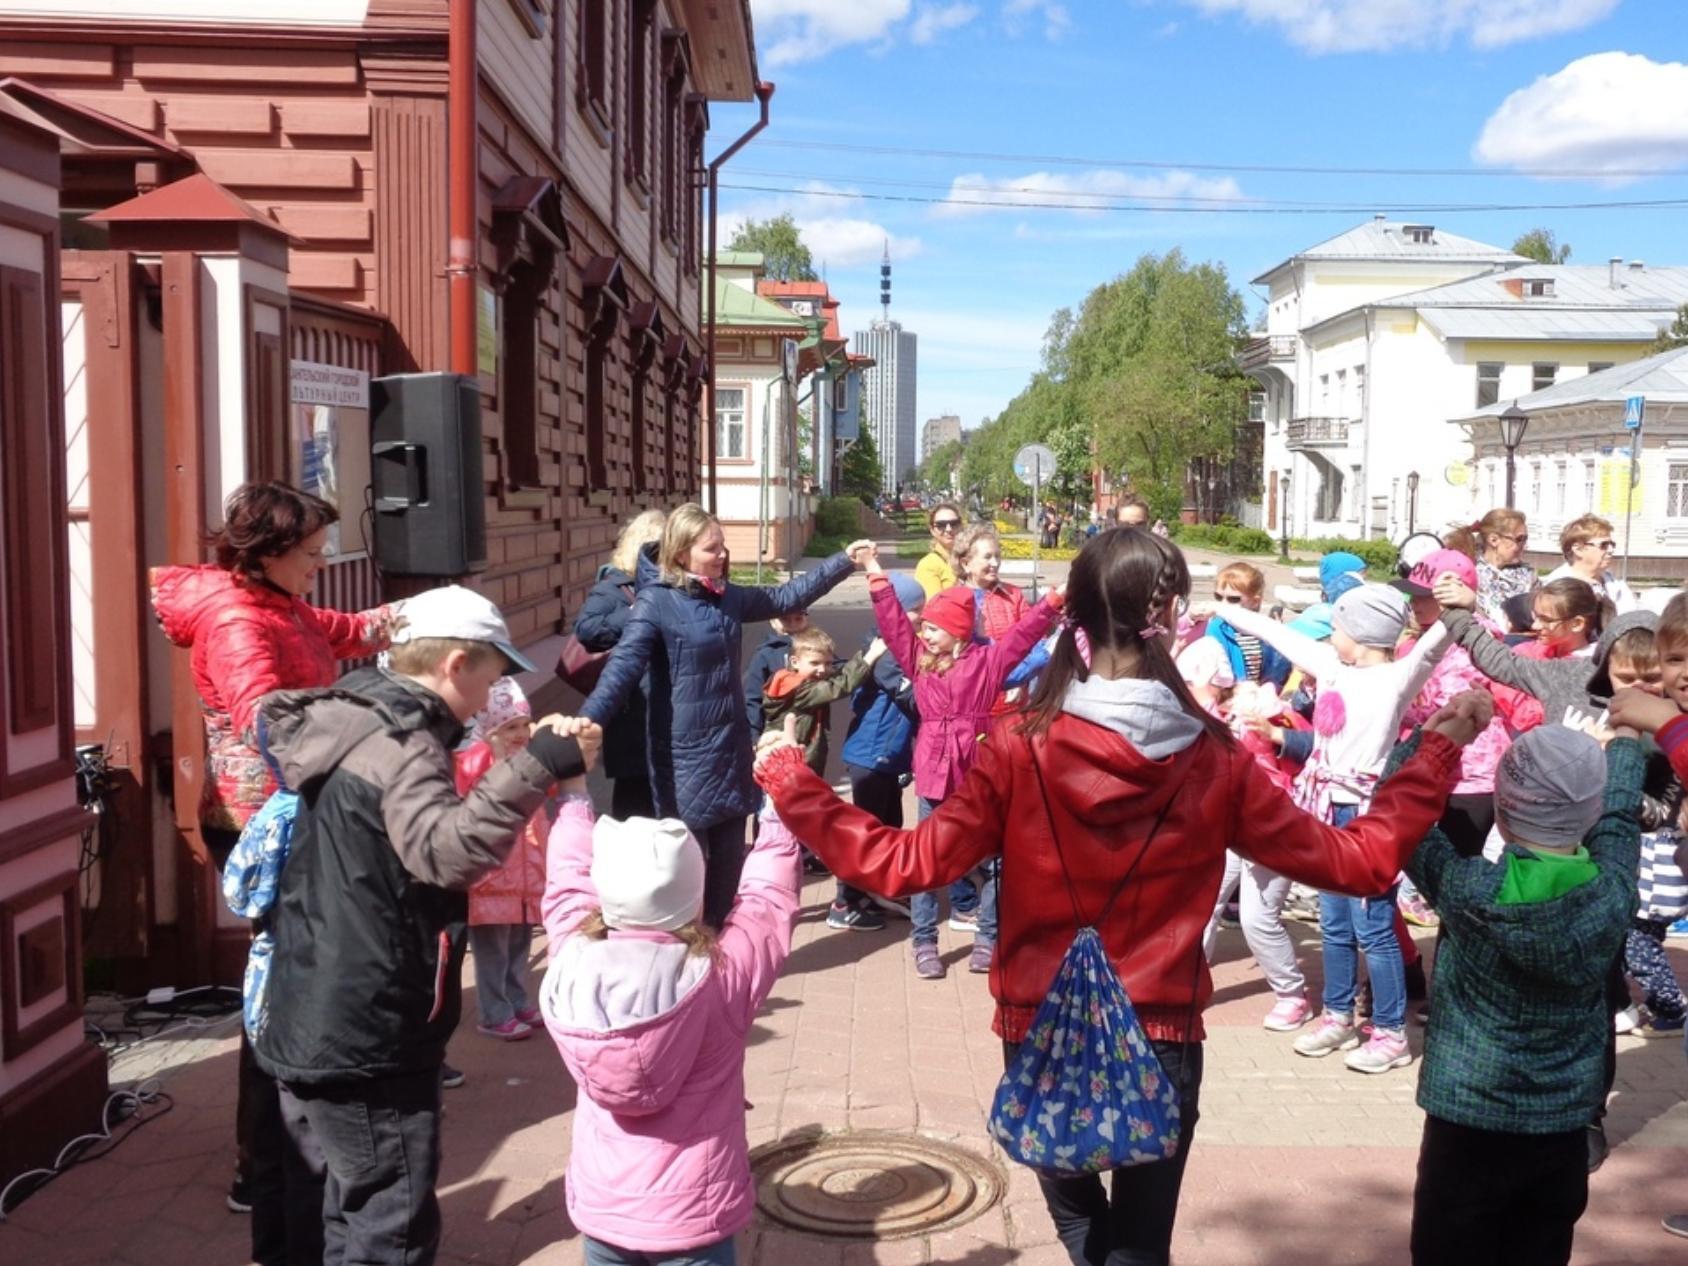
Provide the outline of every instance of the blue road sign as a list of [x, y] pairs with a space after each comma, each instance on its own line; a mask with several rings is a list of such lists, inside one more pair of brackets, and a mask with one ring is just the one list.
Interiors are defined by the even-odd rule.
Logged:
[[1643, 424], [1645, 401], [1644, 396], [1636, 395], [1627, 398], [1625, 403], [1624, 422], [1625, 428], [1632, 431], [1641, 429]]

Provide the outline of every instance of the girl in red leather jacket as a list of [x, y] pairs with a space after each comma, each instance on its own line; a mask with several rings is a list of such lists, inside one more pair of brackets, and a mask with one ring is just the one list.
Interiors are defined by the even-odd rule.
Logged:
[[[996, 1007], [993, 1025], [1011, 1059], [1077, 930], [1055, 843], [1057, 837], [1081, 910], [1098, 911], [1129, 863], [1136, 873], [1098, 932], [1165, 1070], [1181, 1084], [1186, 1145], [1175, 1158], [1113, 1171], [1110, 1206], [1098, 1176], [1040, 1180], [1058, 1234], [1078, 1262], [1119, 1250], [1135, 1261], [1168, 1261], [1178, 1194], [1200, 1096], [1203, 1033], [1200, 1015], [1213, 987], [1200, 946], [1230, 848], [1304, 883], [1350, 893], [1383, 891], [1439, 816], [1458, 767], [1460, 750], [1487, 723], [1487, 696], [1466, 696], [1431, 719], [1419, 749], [1378, 792], [1369, 813], [1338, 829], [1302, 812], [1227, 730], [1193, 701], [1171, 659], [1172, 632], [1191, 583], [1178, 547], [1149, 533], [1114, 531], [1094, 537], [1075, 561], [1066, 589], [1066, 625], [1021, 724], [999, 726], [979, 747], [973, 768], [933, 814], [913, 830], [898, 830], [841, 801], [780, 735], [766, 736], [756, 775], [786, 823], [846, 881], [892, 896], [932, 890], [1000, 854], [1005, 894], [990, 984]], [[1162, 821], [1140, 863], [1135, 860], [1158, 816]]]

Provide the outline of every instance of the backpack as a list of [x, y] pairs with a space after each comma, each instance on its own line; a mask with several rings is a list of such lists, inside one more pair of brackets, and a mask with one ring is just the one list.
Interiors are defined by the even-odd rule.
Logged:
[[1091, 1174], [1175, 1157], [1180, 1147], [1180, 1092], [1162, 1066], [1107, 955], [1098, 931], [1151, 845], [1176, 795], [1161, 809], [1136, 857], [1094, 920], [1086, 920], [1066, 868], [1035, 749], [1031, 760], [1078, 928], [1020, 1048], [999, 1082], [989, 1118], [989, 1131], [1013, 1160], [1055, 1177]]
[[249, 1040], [256, 1041], [268, 1017], [267, 983], [275, 943], [266, 918], [276, 901], [281, 874], [288, 858], [299, 805], [298, 793], [279, 788], [246, 824], [224, 868], [223, 893], [226, 904], [235, 915], [256, 921], [256, 930], [250, 948], [242, 985], [243, 1023]]

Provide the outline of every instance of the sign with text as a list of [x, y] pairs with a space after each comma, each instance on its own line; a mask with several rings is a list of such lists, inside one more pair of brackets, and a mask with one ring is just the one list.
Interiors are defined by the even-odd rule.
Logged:
[[367, 409], [369, 405], [369, 377], [364, 371], [319, 363], [293, 360], [290, 367], [290, 402], [296, 405], [320, 405]]
[[1627, 454], [1600, 459], [1599, 463], [1596, 512], [1605, 517], [1615, 519], [1622, 516], [1631, 509], [1638, 514], [1642, 511], [1644, 489], [1639, 483], [1631, 485], [1631, 460]]

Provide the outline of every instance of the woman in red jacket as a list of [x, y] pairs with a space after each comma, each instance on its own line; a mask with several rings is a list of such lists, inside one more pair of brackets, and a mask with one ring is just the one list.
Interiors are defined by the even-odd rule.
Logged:
[[[313, 607], [305, 601], [324, 562], [329, 528], [339, 516], [330, 504], [279, 482], [242, 484], [225, 502], [223, 527], [212, 537], [214, 564], [154, 569], [152, 602], [166, 636], [187, 649], [202, 710], [208, 746], [199, 815], [202, 839], [220, 869], [246, 823], [276, 788], [274, 776], [258, 750], [253, 727], [257, 702], [269, 692], [330, 686], [339, 675], [338, 660], [371, 655], [388, 645], [391, 621], [387, 607], [352, 615]], [[320, 1158], [301, 1158], [288, 1145], [275, 1083], [257, 1068], [243, 1033], [237, 1111], [237, 1177], [229, 1195], [230, 1208], [252, 1212], [252, 1253], [259, 1266], [271, 1266], [320, 1260], [322, 1249]]]
[[[1197, 1119], [1202, 1060], [1200, 1013], [1212, 990], [1201, 938], [1223, 874], [1226, 848], [1321, 889], [1359, 893], [1386, 888], [1441, 812], [1458, 768], [1459, 747], [1479, 733], [1487, 696], [1466, 697], [1431, 719], [1418, 752], [1378, 791], [1370, 813], [1339, 830], [1302, 813], [1238, 743], [1189, 696], [1170, 654], [1173, 630], [1191, 581], [1178, 547], [1147, 532], [1107, 532], [1094, 537], [1075, 561], [1066, 590], [1067, 625], [1021, 725], [1001, 725], [989, 736], [961, 787], [913, 831], [893, 829], [839, 799], [780, 738], [767, 739], [757, 773], [785, 823], [847, 882], [892, 895], [932, 890], [1000, 854], [1003, 873], [999, 939], [989, 981], [997, 1006], [993, 1026], [1011, 1059], [1078, 929], [1056, 846], [1057, 837], [1080, 910], [1098, 912], [1129, 865], [1135, 876], [1100, 928], [1104, 944], [1167, 1073], [1181, 1085], [1186, 1145]], [[1097, 1176], [1039, 1180], [1058, 1233], [1075, 1263], [1167, 1262], [1187, 1150], [1172, 1159], [1113, 1171], [1111, 1205]], [[1164, 818], [1139, 862], [1152, 822]]]

